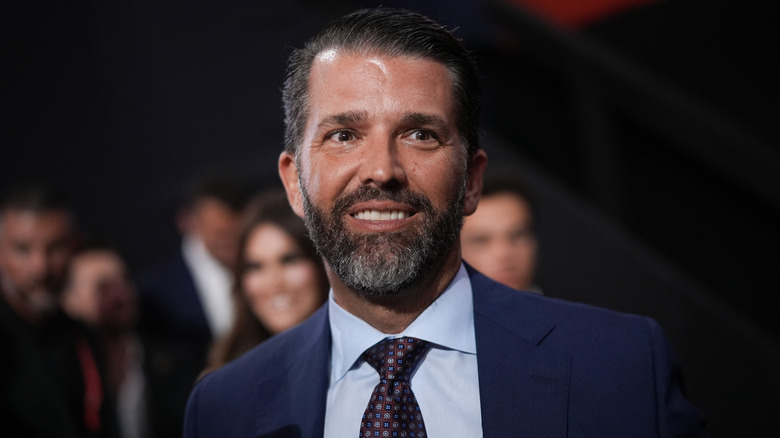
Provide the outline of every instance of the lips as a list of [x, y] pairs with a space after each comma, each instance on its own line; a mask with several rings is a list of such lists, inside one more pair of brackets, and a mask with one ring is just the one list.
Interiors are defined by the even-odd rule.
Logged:
[[413, 216], [418, 212], [430, 210], [430, 202], [423, 196], [404, 189], [381, 189], [369, 186], [362, 186], [352, 192], [341, 196], [336, 200], [333, 210], [334, 217], [344, 215], [360, 221], [376, 223], [398, 221], [403, 221]]

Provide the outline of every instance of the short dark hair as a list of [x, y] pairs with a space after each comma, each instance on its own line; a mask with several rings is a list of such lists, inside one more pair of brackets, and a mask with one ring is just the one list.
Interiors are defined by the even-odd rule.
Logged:
[[475, 63], [470, 53], [451, 32], [434, 21], [420, 14], [403, 9], [378, 8], [359, 10], [332, 22], [300, 49], [293, 51], [289, 60], [283, 92], [283, 101], [285, 113], [285, 151], [297, 155], [302, 139], [308, 114], [309, 96], [309, 79], [313, 62], [317, 55], [327, 49], [337, 48], [362, 53], [376, 51], [392, 56], [407, 56], [429, 58], [444, 64], [448, 71], [452, 81], [458, 131], [470, 157], [479, 149], [478, 129], [481, 106], [481, 95]]
[[494, 171], [486, 172], [483, 178], [483, 187], [481, 195], [483, 198], [495, 195], [504, 194], [510, 194], [522, 199], [527, 203], [531, 219], [531, 227], [533, 232], [536, 232], [537, 220], [537, 202], [535, 194], [533, 193], [524, 179], [519, 175], [517, 170], [507, 168]]
[[4, 192], [0, 198], [0, 214], [9, 210], [43, 213], [53, 211], [61, 211], [71, 214], [72, 207], [69, 199], [65, 193], [56, 187], [40, 181], [33, 181], [31, 182], [21, 182]]
[[[243, 259], [243, 250], [253, 230], [259, 225], [267, 223], [272, 224], [282, 229], [300, 248], [303, 252], [305, 257], [321, 264], [321, 261], [309, 236], [303, 220], [295, 214], [290, 205], [285, 191], [280, 187], [272, 187], [260, 192], [252, 201], [248, 209], [242, 228], [239, 247], [241, 251], [238, 257], [239, 261]], [[323, 268], [322, 274], [326, 273]]]
[[199, 201], [208, 198], [216, 199], [234, 211], [241, 211], [246, 207], [252, 198], [255, 192], [254, 188], [250, 182], [241, 176], [232, 173], [219, 171], [215, 171], [201, 176], [186, 188], [183, 202], [185, 207], [193, 207]]

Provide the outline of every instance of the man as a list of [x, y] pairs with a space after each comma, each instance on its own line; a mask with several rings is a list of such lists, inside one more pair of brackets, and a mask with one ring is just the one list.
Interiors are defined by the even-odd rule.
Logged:
[[481, 197], [476, 211], [465, 220], [461, 234], [462, 258], [476, 269], [490, 278], [515, 289], [541, 293], [535, 278], [538, 245], [536, 231], [535, 209], [529, 192], [516, 176], [508, 171], [503, 171], [486, 175]]
[[127, 267], [118, 250], [109, 244], [98, 241], [82, 243], [72, 257], [69, 265], [67, 279], [62, 295], [62, 308], [69, 316], [84, 323], [99, 335], [105, 356], [109, 379], [108, 385], [116, 399], [116, 414], [122, 438], [143, 438], [148, 436], [146, 429], [145, 379], [143, 372], [143, 350], [137, 334], [137, 294], [129, 279]]
[[73, 225], [70, 211], [62, 195], [49, 188], [31, 184], [11, 191], [0, 204], [0, 342], [3, 358], [0, 362], [0, 423], [3, 437], [93, 437], [116, 436], [117, 431], [110, 405], [110, 392], [106, 386], [100, 357], [96, 352], [92, 338], [85, 328], [64, 315], [58, 305], [58, 296], [61, 291], [73, 241]]
[[486, 156], [478, 147], [477, 126], [479, 92], [472, 62], [458, 41], [431, 20], [407, 11], [379, 9], [357, 12], [337, 20], [292, 56], [284, 91], [287, 129], [286, 147], [279, 160], [280, 174], [295, 212], [304, 217], [313, 240], [325, 260], [332, 289], [328, 303], [304, 324], [277, 336], [200, 381], [190, 398], [185, 426], [186, 437], [276, 436], [323, 437], [379, 436], [438, 437], [557, 436], [703, 436], [701, 413], [684, 399], [678, 386], [676, 366], [660, 329], [653, 321], [509, 290], [462, 264], [458, 236], [463, 217], [477, 208]]
[[253, 194], [251, 186], [241, 178], [222, 173], [204, 175], [188, 188], [177, 220], [182, 237], [181, 247], [174, 256], [142, 275], [137, 282], [141, 305], [141, 318], [139, 326], [146, 354], [147, 387], [149, 394], [149, 426], [153, 434], [160, 437], [181, 436], [183, 418], [187, 397], [198, 375], [205, 367], [208, 350], [212, 342], [226, 334], [233, 322], [233, 307], [231, 295], [232, 277], [243, 211]]

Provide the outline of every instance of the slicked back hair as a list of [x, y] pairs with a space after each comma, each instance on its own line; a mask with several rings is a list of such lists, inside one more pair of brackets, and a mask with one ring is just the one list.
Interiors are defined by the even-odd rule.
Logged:
[[426, 58], [442, 63], [447, 69], [451, 78], [458, 131], [470, 159], [479, 147], [478, 132], [481, 107], [481, 94], [475, 64], [470, 53], [450, 31], [427, 17], [407, 10], [387, 8], [359, 10], [332, 22], [300, 49], [295, 50], [290, 56], [283, 92], [283, 101], [285, 113], [285, 151], [297, 157], [302, 143], [309, 106], [309, 80], [313, 63], [317, 55], [326, 50], [334, 49], [363, 54], [379, 53], [390, 56], [404, 56]]

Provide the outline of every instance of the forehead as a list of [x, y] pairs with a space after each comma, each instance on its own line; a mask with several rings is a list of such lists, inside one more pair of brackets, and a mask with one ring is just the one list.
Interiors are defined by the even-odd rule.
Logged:
[[98, 249], [88, 250], [75, 255], [73, 258], [72, 263], [74, 266], [79, 265], [93, 267], [93, 266], [117, 268], [121, 268], [123, 265], [122, 261], [116, 253], [110, 250]]
[[7, 209], [0, 214], [0, 238], [5, 237], [19, 239], [53, 240], [67, 237], [71, 230], [70, 215], [64, 211], [55, 210], [40, 212], [24, 210]]
[[264, 222], [255, 226], [250, 233], [247, 245], [247, 250], [256, 253], [268, 253], [297, 248], [297, 244], [293, 238], [281, 227], [271, 222]]
[[353, 106], [357, 109], [370, 112], [377, 111], [402, 110], [412, 108], [445, 113], [449, 118], [453, 110], [452, 81], [445, 65], [430, 58], [401, 55], [391, 55], [375, 51], [358, 51], [342, 49], [326, 49], [319, 53], [314, 60], [309, 80], [309, 93], [312, 112], [309, 119], [316, 118], [316, 111], [336, 107], [341, 110], [344, 106]]
[[466, 228], [485, 228], [493, 230], [497, 230], [502, 226], [526, 225], [531, 223], [532, 219], [529, 204], [524, 198], [516, 194], [508, 192], [499, 192], [482, 197], [474, 214], [466, 218]]

